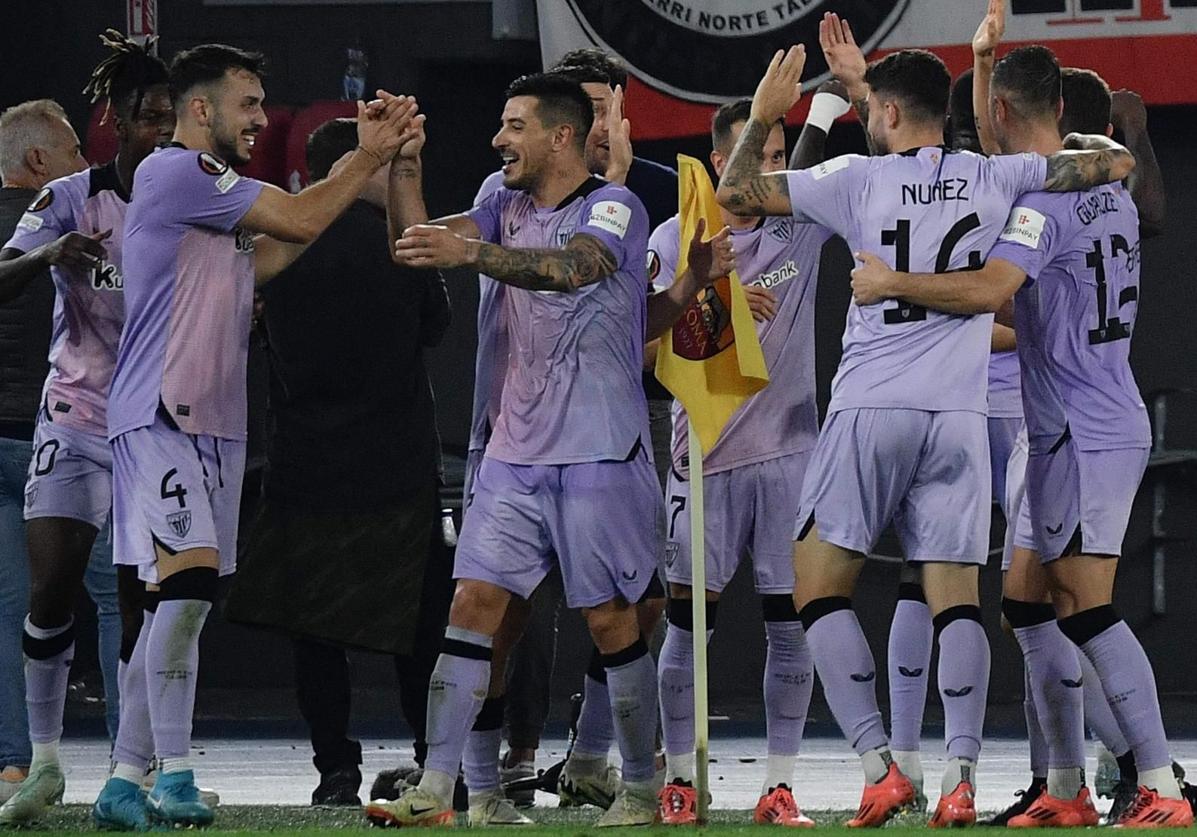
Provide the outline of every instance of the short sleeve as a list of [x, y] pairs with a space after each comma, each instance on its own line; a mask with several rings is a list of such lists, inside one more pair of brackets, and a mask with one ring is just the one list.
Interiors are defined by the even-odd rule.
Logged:
[[[155, 166], [146, 174], [150, 183], [166, 177], [169, 183], [154, 183], [154, 193], [167, 203], [176, 221], [183, 224], [209, 228], [224, 232], [230, 232], [247, 213], [260, 194], [264, 184], [252, 178], [241, 176], [224, 161], [207, 152], [191, 152], [175, 155], [168, 165]], [[135, 184], [135, 200], [138, 192]]]
[[[496, 244], [501, 243], [501, 216], [506, 203], [505, 198], [506, 190], [499, 188], [479, 200], [471, 209], [467, 210], [464, 214], [473, 221], [478, 228], [480, 240]], [[484, 183], [484, 189], [479, 192], [480, 197], [485, 189]]]
[[19, 220], [10, 239], [3, 247], [16, 249], [25, 253], [59, 238], [63, 235], [77, 229], [70, 185], [66, 179], [51, 182], [37, 194]]
[[1033, 194], [1024, 197], [1012, 210], [1006, 225], [987, 257], [991, 259], [998, 258], [1017, 266], [1025, 273], [1029, 284], [1033, 283], [1045, 266], [1055, 258], [1057, 243], [1064, 238], [1045, 195], [1041, 193]]
[[647, 258], [648, 280], [656, 291], [664, 291], [674, 283], [680, 249], [679, 236], [679, 221], [675, 216], [658, 226], [649, 238]]
[[1043, 191], [1047, 175], [1047, 159], [1041, 155], [1029, 152], [1009, 155], [996, 155], [986, 158], [985, 165], [989, 166], [993, 176], [1000, 189], [1012, 202], [1025, 193]]
[[580, 209], [575, 234], [589, 235], [603, 242], [615, 258], [619, 269], [628, 269], [632, 265], [631, 258], [636, 260], [634, 268], [638, 271], [645, 262], [647, 249], [648, 229], [647, 213], [641, 201], [629, 190], [623, 187], [609, 185], [595, 191], [586, 197]]
[[854, 206], [862, 191], [861, 187], [868, 170], [868, 158], [858, 155], [843, 155], [806, 169], [786, 171], [793, 216], [801, 221], [818, 223], [846, 238], [855, 218]]

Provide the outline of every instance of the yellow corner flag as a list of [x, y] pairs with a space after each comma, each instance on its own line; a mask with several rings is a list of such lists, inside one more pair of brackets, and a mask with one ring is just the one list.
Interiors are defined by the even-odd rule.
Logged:
[[[766, 365], [742, 285], [734, 272], [704, 291], [662, 338], [655, 369], [658, 380], [681, 402], [698, 437], [704, 455], [711, 450], [729, 419], [744, 401], [768, 384]], [[679, 153], [679, 257], [675, 276], [681, 276], [688, 268], [688, 249], [699, 219], [704, 217], [708, 234], [714, 234], [724, 226], [711, 180], [702, 161]]]

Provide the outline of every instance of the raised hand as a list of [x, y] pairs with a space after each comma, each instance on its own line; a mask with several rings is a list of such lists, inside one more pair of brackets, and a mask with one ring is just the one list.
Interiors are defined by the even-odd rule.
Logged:
[[734, 268], [734, 255], [730, 235], [730, 228], [725, 226], [710, 239], [704, 240], [706, 228], [705, 219], [700, 218], [688, 248], [688, 262], [690, 271], [696, 280], [704, 287], [708, 284], [728, 275]]
[[753, 118], [771, 124], [784, 117], [799, 99], [801, 95], [801, 78], [806, 59], [805, 46], [797, 45], [784, 52], [779, 49], [771, 61], [754, 94], [751, 113]]
[[445, 226], [425, 224], [408, 227], [396, 244], [396, 258], [401, 263], [420, 268], [452, 268], [464, 265], [471, 261], [472, 255], [469, 241]]
[[107, 256], [107, 252], [102, 243], [111, 236], [112, 229], [87, 235], [76, 231], [67, 233], [56, 240], [45, 245], [41, 252], [48, 264], [62, 267], [85, 270], [98, 266]]
[[608, 181], [624, 184], [633, 159], [633, 153], [630, 137], [630, 121], [623, 116], [624, 93], [621, 85], [616, 85], [606, 116], [606, 124], [608, 136], [609, 158], [605, 176]]
[[1139, 94], [1128, 89], [1121, 89], [1111, 93], [1111, 123], [1125, 134], [1130, 129], [1145, 130], [1147, 125], [1147, 112], [1144, 104]]
[[369, 104], [358, 102], [358, 142], [360, 147], [374, 158], [380, 166], [390, 161], [404, 143], [413, 138], [406, 131], [419, 110], [414, 97], [392, 95], [380, 90], [378, 100]]
[[827, 12], [819, 25], [820, 45], [830, 72], [846, 86], [851, 102], [864, 98], [867, 94], [867, 89], [864, 81], [867, 68], [865, 57], [855, 40], [848, 22], [840, 19], [836, 13]]
[[864, 306], [876, 304], [892, 297], [891, 282], [895, 273], [885, 262], [871, 253], [859, 252], [854, 257], [862, 264], [851, 272], [851, 283], [853, 298], [857, 305]]
[[992, 57], [1004, 34], [1006, 21], [1005, 12], [1005, 0], [989, 0], [986, 14], [975, 33], [972, 40], [972, 48], [975, 57], [987, 58]]

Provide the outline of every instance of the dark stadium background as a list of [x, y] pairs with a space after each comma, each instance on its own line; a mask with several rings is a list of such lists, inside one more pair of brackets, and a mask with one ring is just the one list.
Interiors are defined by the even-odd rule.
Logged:
[[[489, 143], [502, 103], [501, 92], [511, 77], [540, 68], [540, 53], [535, 40], [493, 40], [491, 3], [465, 2], [370, 6], [209, 7], [200, 0], [160, 0], [161, 53], [167, 58], [182, 48], [209, 40], [263, 51], [269, 58], [268, 103], [295, 105], [339, 97], [347, 46], [360, 45], [369, 53], [368, 92], [378, 86], [417, 94], [429, 119], [425, 174], [432, 215], [467, 207], [480, 181], [497, 165]], [[1128, 536], [1117, 604], [1152, 655], [1171, 730], [1197, 728], [1191, 708], [1197, 697], [1197, 668], [1193, 645], [1197, 590], [1197, 532], [1197, 465], [1148, 471]], [[1168, 187], [1169, 217], [1166, 235], [1144, 244], [1144, 270], [1132, 361], [1143, 394], [1197, 386], [1197, 235], [1196, 107], [1152, 108], [1149, 125]], [[80, 91], [101, 50], [96, 35], [106, 27], [124, 27], [126, 5], [120, 0], [0, 2], [0, 107], [49, 95], [64, 105], [81, 136], [91, 111]], [[290, 690], [290, 647], [279, 638], [234, 627], [211, 619], [202, 644], [200, 725], [257, 719], [273, 728], [298, 722]], [[721, 605], [720, 629], [711, 651], [711, 703], [739, 725], [760, 722], [759, 686], [764, 654], [763, 630], [748, 578], [741, 572]], [[463, 456], [468, 427], [475, 341], [476, 284], [470, 274], [449, 277], [455, 320], [441, 347], [430, 357], [446, 454]], [[1021, 727], [1022, 672], [1015, 644], [1001, 636], [996, 617], [1000, 574], [993, 564], [984, 574], [983, 593], [993, 649], [991, 729]], [[848, 299], [846, 246], [834, 241], [826, 250], [817, 303], [817, 350], [821, 403], [837, 363], [843, 315]], [[354, 712], [379, 732], [399, 729], [392, 671], [387, 660], [356, 655], [357, 682], [365, 691]], [[871, 564], [864, 574], [856, 606], [880, 661], [896, 593], [896, 564]], [[579, 687], [586, 658], [579, 618], [563, 615], [555, 691], [562, 697]], [[1152, 496], [1157, 484], [1166, 486], [1166, 615], [1153, 615]], [[1197, 395], [1168, 397], [1167, 447], [1197, 450]], [[697, 138], [636, 144], [637, 154], [671, 164], [678, 150], [705, 158], [709, 141]], [[251, 359], [251, 455], [260, 451], [265, 367], [258, 356]], [[829, 152], [862, 150], [860, 129], [853, 124], [834, 127]], [[98, 726], [93, 713], [74, 703], [75, 727]], [[812, 719], [827, 721], [830, 716], [820, 697], [812, 707]], [[76, 665], [87, 668], [86, 640]], [[566, 702], [559, 700], [554, 717], [561, 719]], [[884, 696], [883, 666], [877, 681]]]

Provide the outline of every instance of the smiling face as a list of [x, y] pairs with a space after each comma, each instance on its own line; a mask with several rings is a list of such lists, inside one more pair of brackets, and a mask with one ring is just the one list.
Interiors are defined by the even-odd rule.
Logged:
[[525, 191], [533, 191], [548, 169], [553, 147], [554, 131], [543, 124], [538, 112], [538, 99], [532, 96], [515, 96], [507, 100], [502, 116], [502, 126], [492, 141], [492, 145], [500, 154], [505, 187]]
[[229, 70], [220, 82], [209, 86], [204, 97], [207, 102], [207, 124], [213, 152], [231, 164], [242, 165], [249, 162], [257, 135], [268, 123], [263, 107], [264, 93], [260, 78], [246, 70]]
[[600, 82], [586, 82], [581, 85], [594, 106], [594, 121], [586, 140], [585, 149], [585, 158], [588, 170], [592, 173], [601, 175], [606, 172], [610, 159], [607, 119], [613, 94], [611, 89], [607, 84]]

